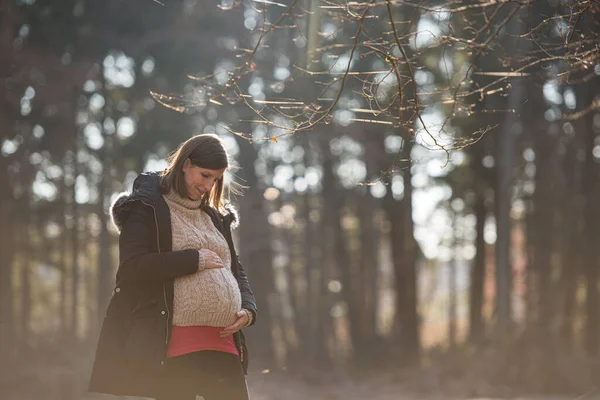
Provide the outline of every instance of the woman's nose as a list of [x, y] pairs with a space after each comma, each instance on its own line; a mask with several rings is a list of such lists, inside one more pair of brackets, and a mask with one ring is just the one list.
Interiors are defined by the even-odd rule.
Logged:
[[212, 180], [211, 182], [205, 182], [203, 185], [204, 188], [207, 192], [211, 190], [213, 185], [213, 184]]

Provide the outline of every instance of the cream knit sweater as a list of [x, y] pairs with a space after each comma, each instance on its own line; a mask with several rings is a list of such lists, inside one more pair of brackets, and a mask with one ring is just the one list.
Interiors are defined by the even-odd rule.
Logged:
[[[163, 196], [170, 210], [172, 235], [172, 251], [188, 249], [207, 249], [213, 251], [222, 259], [224, 267], [207, 269], [199, 268], [197, 273], [174, 279], [174, 305], [173, 326], [205, 326], [226, 327], [231, 325], [237, 320], [236, 313], [241, 310], [241, 295], [238, 284], [231, 270], [231, 255], [227, 241], [214, 225], [209, 215], [200, 209], [200, 201], [194, 201], [180, 196], [172, 191]], [[204, 264], [202, 255], [200, 254], [200, 268]]]

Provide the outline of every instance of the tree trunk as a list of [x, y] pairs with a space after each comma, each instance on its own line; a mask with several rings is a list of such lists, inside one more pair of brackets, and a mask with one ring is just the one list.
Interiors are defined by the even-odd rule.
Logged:
[[[108, 229], [109, 219], [105, 210], [105, 202], [107, 195], [107, 182], [109, 178], [105, 172], [108, 168], [109, 163], [106, 163], [106, 157], [103, 157], [105, 162], [103, 168], [98, 188], [98, 201], [96, 213], [100, 223], [100, 231], [98, 241], [97, 276], [96, 285], [97, 296], [96, 311], [96, 318], [94, 322], [94, 328], [99, 330], [109, 301], [111, 292], [112, 262], [110, 242], [110, 235]], [[106, 150], [101, 151], [104, 154]]]
[[534, 212], [533, 219], [535, 235], [531, 238], [533, 246], [533, 269], [536, 274], [538, 283], [539, 303], [537, 308], [539, 312], [538, 326], [543, 332], [550, 324], [555, 310], [552, 303], [552, 284], [551, 280], [552, 272], [552, 255], [554, 251], [553, 240], [553, 235], [555, 231], [553, 201], [555, 189], [553, 183], [555, 174], [553, 160], [557, 157], [555, 149], [555, 139], [540, 129], [535, 129], [540, 126], [535, 123], [531, 125], [534, 129], [534, 140], [536, 172], [535, 179], [535, 191], [533, 197]]
[[70, 336], [76, 341], [78, 340], [79, 324], [79, 289], [80, 279], [79, 256], [79, 243], [78, 239], [79, 233], [79, 209], [76, 198], [76, 182], [79, 171], [77, 157], [77, 144], [72, 154], [73, 182], [71, 190], [71, 222], [72, 224], [70, 233], [71, 267], [71, 305]]
[[[399, 308], [400, 297], [400, 293], [403, 289], [404, 283], [399, 272], [402, 272], [403, 251], [404, 233], [402, 227], [402, 220], [404, 217], [402, 203], [394, 199], [390, 184], [386, 187], [386, 192], [383, 203], [387, 218], [390, 224], [390, 240], [392, 263], [392, 267], [395, 274], [394, 277], [395, 281], [396, 295], [395, 313], [397, 315], [401, 312]], [[399, 319], [398, 316], [395, 317], [395, 325]]]
[[[68, 305], [68, 281], [69, 275], [68, 266], [69, 238], [68, 234], [69, 230], [67, 219], [67, 199], [65, 195], [67, 192], [67, 186], [65, 182], [65, 176], [63, 175], [60, 187], [60, 206], [62, 218], [62, 227], [61, 227], [59, 264], [60, 274], [60, 298], [59, 302], [60, 312], [61, 337], [66, 338], [71, 337], [68, 333], [69, 328]], [[67, 162], [63, 162], [63, 171], [65, 171]]]
[[560, 282], [562, 286], [562, 315], [560, 327], [560, 338], [569, 348], [574, 349], [574, 328], [576, 324], [575, 314], [577, 298], [577, 282], [581, 272], [582, 232], [583, 221], [580, 204], [582, 203], [581, 173], [582, 163], [578, 160], [577, 155], [583, 144], [581, 139], [586, 129], [582, 123], [576, 127], [576, 135], [569, 145], [563, 166], [565, 177], [565, 193], [564, 200], [568, 206], [562, 222], [561, 237], [565, 244], [565, 248], [563, 252], [563, 262], [561, 270]]
[[[315, 288], [317, 292], [315, 304], [317, 316], [313, 342], [315, 346], [313, 356], [313, 365], [318, 365], [325, 368], [331, 368], [333, 360], [331, 350], [329, 344], [334, 340], [333, 329], [333, 323], [330, 312], [332, 305], [332, 294], [327, 286], [332, 277], [332, 270], [331, 266], [334, 260], [331, 250], [333, 246], [333, 242], [330, 234], [331, 228], [328, 216], [332, 211], [327, 209], [324, 204], [320, 224], [319, 245], [321, 257], [318, 262], [318, 268], [314, 270], [314, 276]], [[322, 197], [323, 203], [325, 203], [326, 191], [323, 187]]]
[[31, 337], [31, 331], [30, 327], [32, 306], [31, 291], [31, 270], [33, 247], [31, 232], [29, 210], [27, 206], [29, 202], [25, 202], [22, 206], [21, 220], [22, 226], [20, 233], [20, 243], [19, 247], [22, 252], [20, 259], [20, 284], [19, 288], [20, 300], [20, 330], [19, 335], [21, 343], [20, 349], [25, 352], [29, 349]]
[[264, 209], [262, 193], [254, 167], [258, 154], [253, 144], [238, 138], [239, 153], [240, 175], [249, 189], [239, 203], [241, 223], [239, 228], [239, 249], [240, 257], [248, 275], [250, 283], [256, 298], [260, 322], [248, 332], [248, 336], [254, 347], [261, 349], [261, 357], [267, 362], [274, 360], [275, 356], [273, 347], [274, 339], [272, 334], [273, 322], [273, 316], [269, 301], [275, 292], [275, 288], [273, 271], [270, 227], [268, 223], [267, 215]]
[[375, 201], [367, 189], [359, 199], [358, 213], [360, 228], [360, 241], [361, 245], [359, 258], [360, 262], [359, 269], [359, 275], [354, 285], [357, 289], [357, 294], [359, 297], [358, 309], [353, 312], [357, 313], [360, 329], [360, 341], [356, 345], [357, 362], [362, 364], [367, 361], [372, 361], [373, 357], [369, 357], [373, 351], [372, 347], [375, 343], [376, 338], [377, 304], [377, 296], [378, 274], [379, 269], [377, 253], [377, 247], [378, 237], [374, 221], [376, 206]]
[[452, 218], [453, 232], [451, 242], [452, 259], [448, 263], [448, 294], [449, 298], [448, 305], [448, 342], [451, 349], [454, 349], [457, 343], [457, 283], [458, 251], [460, 244], [457, 235], [457, 224], [458, 216], [456, 212], [452, 212], [453, 216]]
[[300, 291], [301, 287], [300, 285], [304, 277], [303, 268], [299, 268], [302, 264], [302, 260], [304, 256], [302, 253], [302, 246], [298, 246], [297, 234], [293, 229], [282, 228], [277, 236], [282, 235], [282, 241], [281, 245], [285, 248], [284, 252], [288, 255], [288, 261], [284, 267], [286, 280], [287, 290], [285, 294], [279, 291], [278, 295], [284, 298], [287, 296], [291, 312], [286, 312], [285, 307], [284, 311], [281, 315], [285, 332], [293, 332], [293, 334], [284, 334], [286, 341], [286, 357], [288, 365], [297, 363], [303, 361], [301, 355], [302, 351], [297, 340], [301, 329], [302, 319], [299, 315], [304, 315], [306, 311], [305, 301], [307, 300], [306, 294]]
[[355, 348], [360, 332], [356, 301], [352, 291], [352, 276], [350, 259], [346, 242], [346, 236], [343, 230], [342, 223], [344, 216], [345, 201], [346, 197], [336, 183], [336, 179], [333, 171], [334, 165], [331, 152], [329, 148], [329, 141], [326, 136], [321, 139], [321, 152], [324, 158], [323, 163], [323, 190], [324, 208], [326, 225], [330, 230], [333, 249], [333, 260], [340, 277], [341, 285], [341, 294], [348, 311], [346, 315], [349, 323], [349, 337], [353, 348]]
[[[321, 318], [320, 313], [320, 307], [324, 300], [322, 296], [322, 279], [323, 257], [318, 236], [323, 231], [318, 229], [313, 217], [319, 208], [315, 203], [319, 198], [308, 189], [301, 195], [301, 214], [304, 221], [303, 241], [304, 273], [304, 279], [306, 283], [304, 308], [295, 316], [298, 320], [299, 348], [304, 362], [307, 366], [317, 360], [318, 354], [316, 349], [323, 348], [325, 344], [318, 344], [323, 339], [319, 332]], [[306, 169], [313, 163], [310, 157], [312, 150], [308, 135], [300, 135], [299, 139], [304, 150], [303, 163]], [[319, 218], [323, 219], [322, 212]]]
[[[496, 169], [497, 173], [496, 190], [496, 226], [497, 236], [495, 249], [496, 267], [496, 321], [498, 334], [501, 336], [508, 333], [512, 320], [511, 296], [513, 275], [510, 252], [511, 244], [511, 231], [512, 227], [510, 213], [512, 201], [516, 146], [516, 138], [522, 126], [516, 113], [508, 111], [501, 125], [501, 129], [497, 138]], [[519, 110], [525, 98], [525, 84], [522, 79], [514, 79], [510, 82], [511, 88], [508, 95], [507, 110]], [[524, 27], [524, 23], [520, 17], [518, 12], [507, 24], [508, 35], [510, 42], [506, 48], [515, 52], [520, 48], [518, 38]], [[516, 3], [513, 7], [519, 7]]]
[[419, 330], [417, 279], [416, 263], [418, 254], [417, 243], [414, 237], [414, 224], [412, 216], [412, 176], [410, 155], [413, 145], [412, 141], [404, 139], [404, 152], [407, 156], [408, 161], [403, 170], [404, 186], [404, 198], [402, 202], [403, 212], [402, 225], [403, 229], [402, 240], [402, 265], [395, 265], [401, 269], [396, 269], [396, 281], [400, 290], [397, 294], [398, 319], [401, 330], [399, 339], [403, 346], [407, 362], [418, 362], [420, 357], [421, 349]]
[[[358, 206], [357, 215], [359, 219], [360, 250], [357, 287], [361, 296], [358, 310], [360, 323], [362, 328], [361, 335], [363, 342], [357, 344], [357, 361], [361, 366], [370, 367], [376, 362], [380, 355], [378, 349], [383, 347], [377, 345], [382, 341], [377, 338], [378, 305], [380, 264], [379, 255], [380, 232], [376, 222], [377, 211], [381, 208], [381, 203], [373, 197], [370, 191], [370, 186], [364, 186], [360, 189], [357, 201]], [[364, 149], [363, 155], [368, 181], [380, 179], [381, 172], [387, 168], [386, 159], [390, 157], [385, 151], [385, 132], [380, 126], [371, 126], [360, 130], [356, 134], [356, 139], [361, 142]]]
[[[600, 307], [599, 280], [600, 259], [597, 242], [600, 232], [598, 225], [600, 218], [598, 207], [600, 203], [600, 193], [598, 182], [600, 182], [600, 164], [594, 158], [592, 152], [595, 146], [596, 134], [593, 128], [594, 113], [588, 113], [584, 118], [585, 129], [580, 133], [586, 136], [585, 151], [585, 157], [582, 182], [584, 201], [584, 225], [583, 229], [584, 251], [584, 270], [586, 289], [585, 309], [586, 315], [584, 332], [584, 341], [586, 352], [589, 357], [596, 358], [599, 354], [600, 316], [599, 311]], [[597, 92], [599, 85], [595, 85], [597, 89], [587, 88], [587, 96], [582, 96], [582, 108], [587, 107], [593, 99], [592, 94]]]
[[[13, 304], [13, 261], [15, 248], [14, 238], [15, 236], [13, 219], [12, 202], [3, 193], [0, 197], [0, 353], [10, 355], [10, 350], [14, 349], [15, 331], [14, 333], [15, 322]], [[6, 169], [3, 166], [0, 158], [0, 184], [5, 188], [9, 187], [8, 182], [5, 178]]]
[[[512, 267], [510, 260], [510, 252], [511, 230], [510, 211], [512, 199], [512, 189], [515, 139], [512, 130], [513, 125], [516, 120], [512, 115], [505, 120], [506, 127], [502, 131], [499, 140], [497, 157], [498, 161], [498, 185], [496, 189], [496, 222], [497, 234], [495, 254], [496, 258], [496, 305], [497, 325], [500, 335], [507, 333], [511, 322], [511, 297]], [[520, 88], [515, 88], [516, 92], [521, 92]]]
[[[485, 272], [486, 268], [485, 261], [485, 249], [484, 230], [486, 217], [485, 194], [484, 189], [480, 183], [476, 183], [475, 200], [476, 234], [475, 244], [476, 252], [474, 260], [471, 269], [471, 273], [469, 299], [469, 340], [473, 343], [480, 343], [483, 333], [483, 321], [482, 314], [484, 298], [484, 292]], [[478, 159], [474, 168], [481, 168], [481, 158]]]
[[[106, 132], [103, 127], [102, 136], [104, 140], [104, 145], [99, 151], [98, 155], [102, 163], [102, 169], [100, 173], [100, 181], [98, 185], [98, 201], [96, 213], [100, 223], [100, 231], [98, 241], [98, 250], [96, 284], [96, 317], [92, 325], [94, 330], [99, 332], [111, 294], [111, 280], [113, 273], [110, 240], [110, 235], [108, 229], [109, 218], [106, 205], [107, 201], [107, 196], [110, 196], [110, 181], [111, 177], [110, 170], [110, 166], [114, 164], [112, 158], [114, 158], [114, 141], [112, 135]], [[102, 87], [101, 95], [106, 99], [103, 109], [103, 115], [104, 119], [113, 118], [114, 106], [107, 88], [104, 71], [104, 66], [102, 66], [100, 76]], [[136, 76], [140, 76], [142, 60], [137, 60], [136, 65]]]
[[[412, 194], [410, 165], [403, 165], [404, 197], [401, 201], [394, 200], [390, 185], [388, 186], [384, 200], [384, 206], [390, 225], [390, 241], [392, 249], [392, 263], [394, 272], [396, 291], [396, 317], [395, 324], [399, 332], [398, 336], [395, 340], [400, 346], [402, 353], [403, 361], [408, 364], [419, 361], [420, 353], [419, 324], [417, 310], [417, 294], [416, 287], [417, 283], [415, 255], [416, 251], [416, 244], [413, 236], [412, 207], [410, 199]], [[405, 142], [404, 151], [408, 158], [412, 145]]]
[[[13, 262], [15, 254], [15, 229], [13, 189], [8, 177], [8, 157], [0, 156], [0, 214], [0, 353], [9, 355], [11, 350], [14, 354], [16, 340], [15, 329], [17, 318], [14, 307], [13, 277], [14, 271]], [[14, 43], [18, 30], [19, 19], [12, 2], [4, 1], [2, 5], [3, 11], [0, 15], [0, 52], [2, 56], [0, 60], [0, 76], [7, 78], [14, 74], [14, 58], [15, 48]], [[13, 134], [14, 118], [10, 113], [12, 105], [8, 93], [9, 85], [3, 84], [0, 88], [0, 143], [4, 143], [4, 139]]]

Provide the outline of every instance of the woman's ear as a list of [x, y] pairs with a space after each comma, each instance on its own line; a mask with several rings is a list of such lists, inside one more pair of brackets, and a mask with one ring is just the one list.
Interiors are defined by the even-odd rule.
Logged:
[[187, 158], [184, 162], [183, 167], [182, 165], [182, 170], [183, 172], [187, 172], [190, 168], [191, 166], [191, 162], [189, 158]]

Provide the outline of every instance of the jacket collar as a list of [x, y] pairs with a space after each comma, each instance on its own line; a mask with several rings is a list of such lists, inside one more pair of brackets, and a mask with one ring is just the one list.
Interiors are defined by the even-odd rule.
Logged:
[[[116, 228], [120, 232], [125, 221], [130, 211], [131, 205], [136, 201], [141, 201], [155, 208], [157, 218], [162, 219], [169, 217], [169, 212], [168, 207], [162, 196], [160, 185], [160, 172], [153, 171], [140, 174], [134, 181], [132, 192], [123, 192], [117, 195], [110, 208], [111, 219]], [[213, 217], [218, 218], [225, 224], [225, 227], [233, 229], [239, 227], [239, 216], [237, 211], [230, 203], [225, 206], [227, 213], [223, 216], [213, 208], [209, 206], [204, 206], [203, 210]], [[170, 219], [167, 226], [170, 226]]]

